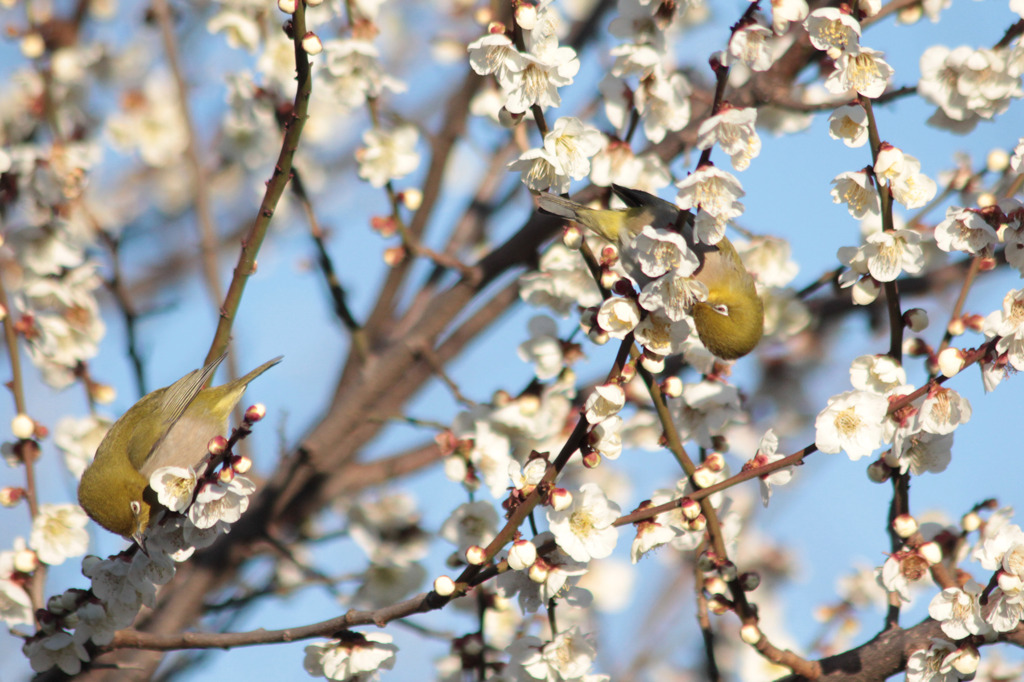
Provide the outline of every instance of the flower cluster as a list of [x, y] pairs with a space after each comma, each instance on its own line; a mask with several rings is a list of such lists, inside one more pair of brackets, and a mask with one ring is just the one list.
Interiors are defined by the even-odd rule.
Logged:
[[[216, 472], [207, 474], [177, 467], [165, 467], [155, 470], [150, 477], [150, 486], [170, 513], [147, 530], [144, 538], [145, 552], [133, 547], [106, 559], [90, 556], [83, 561], [82, 573], [91, 580], [91, 590], [72, 589], [49, 600], [45, 614], [38, 619], [39, 629], [24, 645], [23, 650], [35, 671], [41, 672], [56, 666], [69, 675], [78, 674], [83, 662], [90, 661], [89, 644], [106, 645], [112, 640], [114, 632], [130, 625], [142, 607], [154, 607], [158, 586], [166, 584], [176, 573], [175, 564], [185, 561], [197, 550], [211, 545], [221, 532], [225, 534], [247, 508], [256, 486], [239, 472], [249, 470], [250, 462], [242, 457], [230, 457], [225, 465]], [[88, 519], [77, 505], [49, 505], [52, 509], [42, 509], [34, 524], [32, 541], [40, 558], [48, 563], [60, 563], [66, 557], [84, 553], [89, 539], [84, 527]], [[19, 616], [10, 610], [11, 620]], [[0, 576], [4, 564], [0, 559]]]

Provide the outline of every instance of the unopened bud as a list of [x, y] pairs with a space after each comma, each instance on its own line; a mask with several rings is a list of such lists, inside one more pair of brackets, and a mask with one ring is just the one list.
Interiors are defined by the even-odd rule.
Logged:
[[537, 24], [538, 14], [536, 6], [530, 3], [523, 2], [516, 7], [515, 14], [516, 23], [525, 31], [532, 31]]
[[980, 663], [980, 654], [976, 648], [969, 644], [962, 644], [958, 650], [956, 655], [952, 662], [952, 667], [961, 675], [961, 679], [971, 679], [976, 672]]
[[986, 166], [989, 171], [995, 173], [1001, 173], [1009, 167], [1010, 159], [1009, 153], [1005, 150], [997, 147], [989, 152], [986, 159]]
[[903, 539], [908, 538], [918, 530], [918, 524], [915, 518], [909, 514], [900, 514], [892, 521], [892, 527], [897, 536]]
[[956, 337], [964, 334], [966, 327], [963, 318], [956, 318], [951, 320], [947, 326], [947, 333], [952, 337]]
[[579, 250], [583, 243], [583, 234], [581, 229], [575, 225], [567, 225], [563, 232], [562, 239], [563, 245], [572, 250]]
[[470, 547], [466, 551], [466, 559], [469, 564], [476, 566], [484, 564], [486, 561], [486, 552], [482, 547], [475, 545]]
[[697, 559], [697, 567], [701, 572], [706, 573], [714, 570], [715, 566], [715, 561], [713, 556], [707, 552], [702, 552]]
[[702, 532], [706, 529], [707, 523], [706, 517], [702, 513], [693, 519], [686, 522], [686, 529], [692, 532]]
[[263, 419], [266, 414], [266, 406], [261, 403], [257, 403], [247, 408], [244, 414], [244, 420], [250, 423], [254, 423]]
[[741, 586], [744, 591], [749, 592], [756, 590], [759, 586], [761, 581], [760, 575], [755, 572], [746, 572], [740, 575], [739, 580]]
[[867, 473], [870, 481], [880, 484], [886, 482], [891, 476], [892, 470], [886, 463], [881, 460], [876, 460], [867, 467]]
[[252, 461], [249, 457], [243, 456], [237, 456], [232, 458], [231, 467], [237, 474], [241, 474], [243, 475], [252, 469]]
[[548, 578], [550, 571], [550, 565], [542, 559], [537, 559], [530, 567], [528, 571], [528, 576], [530, 580], [536, 583], [544, 583]]
[[665, 378], [661, 384], [661, 390], [664, 396], [670, 398], [676, 398], [681, 395], [683, 388], [683, 383], [679, 377], [675, 376], [670, 376]]
[[605, 289], [612, 290], [620, 278], [619, 274], [612, 270], [603, 267], [600, 277], [600, 284]]
[[704, 461], [704, 466], [716, 473], [724, 471], [726, 464], [724, 457], [720, 452], [711, 452]]
[[18, 504], [25, 496], [26, 492], [23, 488], [15, 487], [5, 487], [0, 489], [0, 506], [9, 508]]
[[29, 439], [34, 435], [36, 427], [35, 421], [25, 413], [19, 413], [11, 420], [11, 431], [15, 438], [22, 439]]
[[697, 518], [701, 513], [701, 507], [700, 503], [690, 498], [684, 498], [681, 504], [681, 512], [684, 518], [691, 521]]
[[704, 583], [704, 588], [708, 593], [717, 595], [726, 593], [728, 588], [725, 580], [718, 576], [709, 576]]
[[644, 369], [653, 374], [658, 374], [664, 371], [665, 367], [665, 360], [663, 357], [655, 355], [649, 355], [645, 353], [641, 357], [641, 363]]
[[564, 488], [555, 487], [550, 494], [550, 503], [554, 511], [562, 511], [569, 508], [573, 502], [572, 494]]
[[218, 474], [218, 478], [221, 483], [226, 485], [232, 482], [235, 476], [235, 471], [230, 467], [224, 467], [219, 470]]
[[610, 339], [608, 333], [596, 327], [586, 332], [591, 341], [597, 345], [605, 345]]
[[1017, 594], [1021, 589], [1023, 583], [1020, 577], [1014, 574], [1003, 571], [999, 571], [997, 575], [997, 584], [1002, 591], [1007, 594]]
[[455, 592], [455, 583], [451, 578], [445, 575], [442, 575], [435, 579], [433, 586], [434, 591], [440, 596], [445, 597], [449, 596]]
[[964, 360], [962, 352], [956, 348], [950, 347], [943, 350], [938, 357], [938, 363], [940, 372], [947, 377], [953, 377], [963, 369], [964, 365]]
[[221, 455], [226, 451], [228, 444], [227, 438], [218, 435], [209, 440], [207, 448], [209, 453], [213, 455]]
[[601, 455], [597, 452], [592, 450], [583, 454], [582, 461], [583, 464], [586, 468], [591, 469], [597, 468], [601, 462]]
[[906, 311], [903, 316], [904, 322], [908, 329], [915, 333], [919, 333], [923, 331], [928, 327], [929, 319], [926, 311], [921, 308], [913, 308]]
[[708, 608], [710, 612], [716, 615], [723, 615], [732, 610], [732, 605], [724, 598], [720, 595], [716, 595], [713, 599], [709, 600], [708, 604]]
[[523, 120], [525, 113], [514, 113], [510, 112], [503, 106], [499, 111], [498, 120], [499, 124], [506, 129], [510, 129], [515, 127]]
[[288, 14], [294, 14], [296, 7], [296, 0], [278, 0], [278, 7], [281, 12]]
[[709, 470], [706, 466], [702, 465], [696, 469], [691, 478], [694, 484], [697, 488], [705, 488], [717, 483], [717, 475], [713, 472]]
[[45, 52], [46, 48], [45, 41], [41, 34], [37, 32], [33, 32], [25, 35], [21, 40], [20, 47], [22, 54], [29, 59], [34, 59], [42, 56]]
[[110, 405], [115, 399], [117, 394], [115, 389], [110, 384], [96, 383], [89, 384], [89, 391], [90, 395], [95, 402], [102, 405]]
[[757, 626], [753, 624], [747, 624], [742, 626], [740, 632], [742, 641], [750, 645], [755, 645], [761, 640], [762, 634]]
[[394, 267], [402, 263], [406, 257], [406, 250], [402, 245], [385, 249], [383, 256], [384, 263], [390, 267]]
[[738, 570], [735, 564], [731, 561], [726, 561], [720, 565], [719, 570], [721, 576], [724, 579], [731, 582], [737, 578]]
[[998, 203], [998, 199], [996, 195], [990, 192], [982, 192], [977, 195], [976, 202], [978, 207], [983, 209], [994, 206]]
[[935, 541], [925, 543], [918, 548], [918, 552], [930, 565], [934, 565], [940, 563], [942, 559], [942, 549]]
[[301, 45], [304, 51], [309, 55], [314, 56], [320, 54], [323, 50], [323, 45], [317, 34], [308, 31], [302, 39]]
[[980, 271], [985, 272], [994, 270], [997, 265], [996, 259], [992, 256], [983, 256], [978, 261], [978, 266]]
[[421, 190], [417, 188], [409, 188], [401, 192], [401, 200], [403, 205], [410, 211], [416, 211], [421, 207], [423, 199], [423, 194]]
[[515, 570], [523, 570], [533, 565], [537, 558], [537, 553], [535, 545], [531, 542], [527, 540], [519, 540], [513, 544], [509, 551], [508, 560], [509, 567]]
[[34, 551], [27, 549], [15, 551], [13, 559], [13, 568], [19, 572], [29, 574], [34, 572], [39, 567], [39, 560], [37, 555]]
[[977, 512], [973, 511], [964, 515], [961, 520], [961, 527], [963, 531], [968, 533], [976, 531], [981, 527], [981, 517]]

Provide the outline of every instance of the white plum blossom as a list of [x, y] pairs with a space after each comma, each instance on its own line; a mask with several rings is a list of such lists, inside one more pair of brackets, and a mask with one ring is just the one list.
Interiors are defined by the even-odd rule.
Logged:
[[516, 74], [522, 71], [522, 57], [514, 45], [511, 39], [502, 33], [490, 33], [480, 38], [468, 46], [470, 66], [478, 75], [494, 75], [499, 84], [504, 88], [509, 88], [513, 86]]
[[918, 84], [918, 93], [939, 108], [928, 123], [959, 132], [968, 132], [982, 119], [988, 120], [1006, 111], [1012, 99], [1020, 98], [1024, 93], [1021, 88], [1019, 67], [1014, 65], [1014, 60], [1007, 48], [995, 49], [962, 46], [952, 49], [942, 45], [935, 45], [925, 50], [920, 59], [921, 78]]
[[604, 558], [612, 553], [618, 537], [618, 529], [612, 525], [621, 512], [619, 506], [613, 502], [609, 501], [599, 486], [593, 483], [586, 483], [573, 498], [573, 504], [563, 511], [547, 510], [547, 517], [551, 531], [559, 547], [576, 561], [587, 562], [594, 558]]
[[631, 242], [630, 251], [633, 252], [642, 272], [649, 277], [656, 278], [672, 271], [682, 276], [689, 276], [696, 270], [700, 263], [696, 255], [686, 242], [682, 235], [676, 232], [664, 229], [657, 229], [651, 226], [644, 226], [640, 233]]
[[[779, 443], [778, 438], [772, 429], [768, 429], [760, 441], [756, 455], [744, 468], [749, 467], [755, 469], [783, 459], [786, 456], [777, 452]], [[793, 467], [786, 467], [759, 477], [762, 503], [766, 508], [770, 500], [773, 485], [787, 485], [792, 478], [794, 471]]]
[[571, 84], [580, 67], [580, 63], [572, 47], [558, 47], [541, 56], [526, 54], [520, 54], [519, 71], [513, 72], [511, 81], [506, 90], [505, 108], [513, 114], [523, 113], [535, 104], [543, 108], [560, 106], [561, 101], [558, 91], [559, 87]]
[[937, 191], [937, 185], [935, 181], [920, 171], [921, 163], [917, 158], [904, 153], [902, 172], [892, 180], [891, 187], [893, 198], [907, 209], [921, 208], [933, 199]]
[[709, 165], [701, 167], [676, 184], [679, 191], [676, 198], [676, 205], [685, 210], [700, 208], [709, 215], [722, 220], [735, 218], [742, 214], [744, 209], [743, 204], [737, 200], [745, 194], [738, 179], [730, 173]]
[[848, 147], [853, 148], [862, 147], [868, 140], [867, 113], [860, 105], [853, 104], [839, 107], [833, 111], [829, 118], [829, 134], [832, 139], [839, 139]]
[[842, 173], [832, 180], [833, 187], [831, 194], [834, 203], [846, 203], [851, 216], [858, 219], [863, 219], [866, 215], [879, 215], [880, 207], [880, 201], [878, 193], [872, 184], [867, 171], [854, 171]]
[[860, 25], [853, 17], [837, 8], [828, 7], [817, 9], [808, 15], [804, 23], [812, 45], [817, 49], [828, 53], [831, 58], [838, 59], [840, 55], [858, 51], [861, 31]]
[[357, 680], [361, 682], [373, 682], [379, 679], [379, 671], [392, 669], [396, 661], [397, 646], [393, 644], [391, 635], [381, 632], [359, 632], [357, 638], [343, 640], [335, 639], [306, 646], [303, 667], [311, 676], [322, 676], [327, 679], [342, 682]]
[[690, 99], [692, 88], [689, 82], [682, 73], [665, 74], [661, 67], [654, 69], [650, 77], [644, 79], [634, 96], [635, 106], [640, 113], [645, 135], [650, 142], [655, 143], [661, 142], [669, 132], [675, 132], [683, 129], [689, 124], [691, 116]]
[[192, 468], [174, 467], [162, 467], [157, 469], [151, 474], [149, 483], [151, 488], [156, 492], [160, 503], [171, 511], [180, 513], [185, 511], [191, 503], [193, 494], [200, 474]]
[[634, 331], [634, 338], [639, 343], [649, 352], [659, 356], [668, 356], [677, 354], [682, 352], [686, 341], [692, 333], [692, 328], [688, 320], [684, 319], [673, 321], [665, 314], [657, 310], [646, 315]]
[[928, 610], [930, 616], [941, 623], [941, 628], [944, 634], [954, 640], [964, 639], [970, 635], [984, 635], [991, 629], [982, 617], [980, 598], [983, 587], [971, 579], [963, 587], [953, 587], [944, 589], [931, 600]]
[[44, 504], [39, 506], [39, 512], [33, 520], [29, 545], [37, 554], [40, 561], [50, 565], [60, 565], [68, 558], [84, 555], [88, 548], [89, 536], [85, 528], [89, 519], [81, 507], [75, 504]]
[[843, 449], [852, 461], [869, 455], [882, 444], [883, 434], [883, 424], [888, 408], [888, 401], [882, 396], [864, 391], [847, 391], [829, 399], [827, 407], [818, 414], [815, 423], [816, 432], [815, 445], [823, 452], [833, 454]]
[[926, 432], [939, 435], [950, 434], [960, 425], [968, 422], [972, 415], [972, 409], [968, 400], [952, 389], [941, 387], [935, 387], [929, 392], [921, 406], [920, 413], [921, 427]]
[[604, 301], [598, 310], [596, 320], [602, 331], [606, 332], [611, 338], [624, 339], [636, 327], [640, 320], [640, 312], [636, 301], [630, 298], [618, 297], [612, 297]]
[[905, 370], [896, 360], [887, 355], [865, 355], [857, 357], [851, 364], [850, 371], [851, 384], [856, 390], [868, 391], [880, 395], [887, 396], [895, 390], [906, 383], [907, 379]]
[[956, 250], [961, 251], [974, 255], [991, 250], [998, 241], [997, 233], [978, 211], [953, 206], [947, 209], [945, 219], [935, 227], [935, 238], [937, 246], [944, 251], [949, 252]]
[[1024, 370], [1024, 289], [1009, 291], [1003, 299], [1002, 308], [989, 314], [984, 321], [982, 330], [988, 338], [1000, 337], [996, 345], [996, 349], [1000, 354], [1005, 353], [1010, 364], [1019, 371]]
[[536, 377], [542, 381], [554, 378], [560, 373], [565, 365], [565, 358], [562, 343], [558, 336], [557, 325], [553, 319], [545, 315], [538, 315], [531, 318], [528, 324], [530, 338], [519, 345], [517, 352], [520, 358], [525, 362], [530, 362], [534, 364]]
[[729, 108], [705, 120], [698, 129], [697, 148], [708, 149], [717, 143], [722, 150], [731, 157], [733, 167], [737, 170], [744, 170], [749, 167], [750, 160], [758, 156], [761, 149], [761, 141], [756, 131], [757, 110], [753, 108], [745, 108], [741, 109]]
[[933, 638], [930, 645], [927, 649], [918, 649], [909, 656], [906, 667], [906, 676], [907, 682], [957, 682], [963, 678], [952, 666], [951, 660], [957, 653], [956, 645], [945, 640]]
[[400, 93], [405, 91], [407, 87], [403, 82], [389, 75], [380, 62], [380, 53], [377, 46], [365, 39], [353, 38], [342, 38], [325, 41], [323, 45], [325, 69], [317, 71], [318, 87], [333, 100], [345, 108], [351, 110], [365, 105], [368, 99], [381, 97], [386, 92]]
[[734, 245], [741, 258], [744, 265], [755, 277], [758, 284], [767, 287], [784, 287], [790, 284], [799, 272], [799, 266], [792, 258], [792, 249], [788, 240], [772, 236], [757, 236], [749, 240], [734, 240]]
[[440, 537], [457, 546], [459, 554], [464, 554], [469, 547], [476, 546], [485, 547], [493, 540], [497, 532], [498, 516], [491, 503], [481, 502], [464, 503], [457, 507], [443, 523], [439, 532]]
[[406, 176], [417, 168], [420, 162], [420, 155], [415, 148], [419, 140], [419, 134], [414, 126], [404, 123], [391, 130], [376, 128], [365, 131], [362, 137], [365, 146], [357, 149], [355, 154], [359, 167], [358, 175], [375, 187], [382, 187], [393, 180]]
[[807, 17], [809, 10], [806, 0], [772, 0], [772, 27], [775, 34], [780, 35], [785, 33], [790, 23], [794, 23], [803, 22]]
[[[32, 625], [34, 621], [34, 611], [31, 599], [24, 585], [24, 581], [14, 574], [20, 570], [17, 559], [19, 552], [31, 552], [25, 548], [24, 539], [19, 537], [15, 541], [13, 549], [0, 551], [0, 621], [5, 622], [10, 629], [18, 625]], [[20, 567], [23, 572], [26, 567]]]
[[590, 434], [590, 445], [600, 456], [613, 460], [618, 458], [622, 450], [622, 442], [621, 433], [623, 426], [623, 420], [619, 415], [615, 415], [595, 425]]
[[256, 489], [252, 481], [244, 476], [236, 474], [229, 483], [218, 481], [204, 484], [201, 488], [188, 512], [188, 518], [198, 529], [209, 529], [215, 526], [226, 530], [227, 525], [238, 521], [249, 505], [249, 498]]
[[619, 384], [611, 383], [596, 386], [584, 404], [584, 414], [588, 423], [597, 424], [617, 414], [625, 406], [626, 394]]
[[538, 270], [520, 276], [520, 298], [531, 305], [547, 307], [563, 318], [567, 316], [572, 308], [577, 305], [585, 308], [597, 305], [602, 301], [601, 293], [579, 252], [566, 247], [559, 241], [555, 241], [541, 256]]
[[644, 309], [653, 312], [661, 311], [671, 322], [676, 323], [685, 320], [691, 307], [695, 302], [706, 300], [708, 295], [707, 286], [695, 279], [680, 275], [675, 272], [670, 272], [646, 284], [638, 297], [638, 301]]
[[925, 256], [920, 243], [922, 235], [911, 230], [902, 230], [878, 231], [867, 236], [864, 254], [869, 272], [878, 282], [888, 282], [896, 280], [903, 272], [913, 275], [919, 274], [923, 269], [925, 264]]
[[77, 675], [81, 670], [82, 661], [89, 661], [90, 657], [82, 641], [67, 632], [60, 630], [51, 634], [29, 640], [23, 647], [23, 652], [29, 659], [30, 664], [35, 672], [44, 672], [56, 666], [67, 675]]
[[544, 149], [562, 173], [576, 180], [585, 178], [591, 171], [591, 158], [598, 153], [604, 145], [602, 134], [595, 127], [585, 124], [577, 117], [559, 117], [544, 138]]
[[522, 669], [527, 677], [517, 676], [516, 679], [532, 679], [548, 681], [563, 680], [583, 680], [590, 669], [597, 653], [589, 637], [580, 632], [577, 626], [573, 627], [556, 635], [552, 641], [544, 644], [538, 638], [530, 636], [523, 637], [513, 642], [508, 649], [511, 666]]
[[64, 455], [64, 462], [76, 479], [80, 479], [82, 474], [94, 457], [97, 448], [113, 422], [108, 418], [95, 415], [91, 415], [84, 418], [64, 417], [59, 421], [54, 432], [54, 442]]
[[761, 72], [768, 70], [774, 62], [772, 50], [773, 44], [773, 34], [771, 29], [757, 24], [749, 24], [733, 32], [729, 42], [726, 65], [735, 60], [747, 64], [752, 71]]
[[825, 81], [824, 86], [831, 94], [839, 95], [854, 91], [866, 97], [874, 99], [883, 94], [894, 71], [890, 65], [882, 59], [882, 52], [862, 47], [855, 53], [845, 52], [839, 57], [834, 70]]

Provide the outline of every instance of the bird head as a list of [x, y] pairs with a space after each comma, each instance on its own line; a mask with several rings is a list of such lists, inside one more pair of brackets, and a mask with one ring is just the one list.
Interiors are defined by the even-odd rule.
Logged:
[[82, 506], [90, 510], [90, 515], [103, 527], [135, 542], [143, 548], [142, 536], [149, 525], [155, 495], [148, 486], [148, 481], [125, 461], [123, 465], [107, 471], [91, 467], [84, 473], [79, 488], [79, 500]]
[[707, 300], [694, 304], [692, 313], [699, 337], [707, 349], [717, 357], [727, 360], [732, 360], [747, 354], [755, 347], [762, 337], [764, 315], [763, 304], [753, 287], [741, 287], [721, 286], [710, 290]]

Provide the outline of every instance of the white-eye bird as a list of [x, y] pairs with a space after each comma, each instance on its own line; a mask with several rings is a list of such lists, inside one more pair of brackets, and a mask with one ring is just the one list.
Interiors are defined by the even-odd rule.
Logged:
[[280, 356], [266, 362], [244, 376], [217, 387], [202, 388], [226, 355], [222, 355], [204, 367], [191, 372], [169, 386], [152, 391], [127, 410], [112, 426], [97, 449], [95, 458], [83, 474], [78, 489], [78, 501], [90, 517], [103, 527], [142, 546], [142, 535], [157, 515], [154, 509], [162, 509], [149, 483], [150, 475], [157, 469], [168, 466], [189, 467], [197, 464], [206, 456], [209, 440], [224, 432], [228, 417], [251, 381], [281, 360]]
[[628, 206], [624, 209], [594, 209], [554, 194], [542, 193], [538, 194], [538, 205], [542, 210], [577, 222], [606, 239], [624, 246], [647, 225], [680, 232], [701, 263], [692, 276], [705, 285], [709, 292], [707, 300], [693, 304], [692, 314], [699, 337], [709, 351], [721, 359], [732, 360], [750, 353], [763, 336], [764, 305], [757, 293], [754, 281], [728, 238], [724, 237], [715, 245], [702, 244], [695, 239], [692, 213], [681, 211], [676, 205], [643, 191], [612, 185], [613, 192]]

